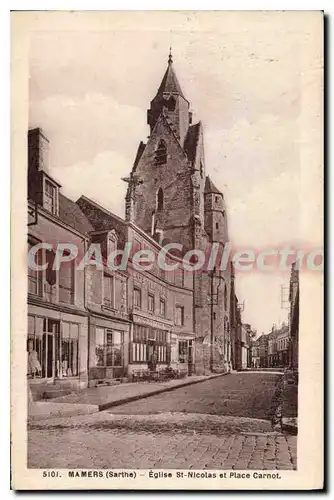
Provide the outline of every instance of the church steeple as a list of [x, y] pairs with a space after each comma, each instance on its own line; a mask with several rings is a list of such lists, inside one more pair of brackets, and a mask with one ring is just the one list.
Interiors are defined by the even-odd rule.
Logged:
[[175, 73], [173, 66], [173, 61], [172, 54], [170, 49], [168, 60], [168, 66], [165, 73], [157, 93], [157, 96], [166, 93], [170, 93], [184, 97], [182, 90]]
[[173, 66], [173, 57], [170, 49], [168, 60], [168, 65], [156, 95], [152, 101], [147, 114], [147, 121], [150, 126], [150, 130], [152, 131], [162, 112], [168, 120], [172, 129], [180, 141], [182, 147], [190, 122], [191, 124], [191, 114], [189, 111], [189, 103], [184, 96], [183, 92], [176, 76]]

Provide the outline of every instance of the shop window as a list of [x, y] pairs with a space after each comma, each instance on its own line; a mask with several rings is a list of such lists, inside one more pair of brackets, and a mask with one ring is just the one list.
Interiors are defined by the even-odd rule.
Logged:
[[179, 361], [180, 363], [184, 363], [188, 362], [188, 341], [179, 341], [178, 347]]
[[153, 295], [149, 293], [148, 296], [148, 310], [150, 313], [154, 313], [155, 308], [154, 301], [154, 295]]
[[79, 324], [68, 322], [62, 322], [48, 318], [28, 315], [27, 349], [28, 353], [28, 376], [34, 378], [38, 377], [43, 378], [58, 378], [78, 376], [79, 342]]
[[123, 333], [112, 329], [96, 328], [95, 343], [95, 362], [96, 366], [101, 367], [123, 367]]
[[175, 324], [179, 326], [185, 325], [184, 324], [184, 307], [180, 306], [176, 306], [175, 311]]
[[146, 326], [134, 324], [133, 335], [133, 341], [131, 345], [130, 353], [132, 362], [148, 362], [151, 358], [153, 353], [155, 352], [158, 363], [168, 363], [170, 360], [170, 346], [168, 343], [168, 336], [166, 331]]
[[104, 295], [103, 300], [104, 306], [112, 308], [114, 307], [115, 301], [114, 295], [115, 289], [114, 276], [104, 275]]
[[37, 318], [34, 316], [28, 315], [27, 336], [27, 342], [28, 364], [27, 371], [28, 377], [33, 378], [42, 378], [42, 366], [43, 344], [43, 337], [41, 321], [37, 321], [41, 318]]
[[78, 355], [79, 333], [79, 325], [74, 323], [62, 322], [62, 331], [59, 356], [59, 361], [57, 361], [57, 368], [58, 376], [67, 377], [78, 376]]

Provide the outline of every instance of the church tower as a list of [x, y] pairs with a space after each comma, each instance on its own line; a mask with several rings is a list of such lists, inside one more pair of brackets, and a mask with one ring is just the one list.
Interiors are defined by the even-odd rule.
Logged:
[[147, 112], [147, 119], [150, 131], [147, 143], [140, 142], [131, 174], [127, 180], [129, 184], [126, 197], [126, 217], [162, 244], [177, 242], [183, 245], [184, 253], [191, 249], [200, 247], [197, 239], [204, 237], [204, 196], [205, 174], [203, 140], [201, 123], [192, 124], [192, 115], [189, 109], [189, 102], [185, 97], [177, 78], [173, 65], [172, 55], [170, 53], [166, 71]]
[[[202, 122], [193, 124], [189, 104], [178, 81], [170, 53], [166, 71], [147, 112], [147, 121], [150, 128], [150, 134], [146, 143], [140, 142], [131, 173], [127, 179], [128, 187], [126, 198], [126, 219], [139, 227], [163, 246], [169, 243], [180, 243], [183, 247], [183, 254], [192, 249], [207, 251], [214, 242], [225, 243], [228, 239], [224, 199], [222, 194], [205, 174], [205, 164]], [[222, 272], [218, 269], [211, 271], [204, 269], [195, 272], [193, 283], [193, 313], [194, 319], [196, 372], [200, 374], [227, 366], [229, 362], [229, 313], [230, 281], [229, 270]]]
[[150, 127], [151, 134], [161, 114], [163, 112], [172, 130], [182, 145], [192, 120], [192, 115], [189, 111], [189, 103], [184, 96], [173, 67], [173, 62], [171, 52], [168, 59], [168, 66], [165, 73], [156, 95], [151, 102], [150, 107], [147, 112], [147, 122]]

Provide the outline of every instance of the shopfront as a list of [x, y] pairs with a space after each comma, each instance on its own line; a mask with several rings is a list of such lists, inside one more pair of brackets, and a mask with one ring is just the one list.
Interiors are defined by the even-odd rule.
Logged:
[[194, 372], [194, 364], [193, 343], [193, 339], [178, 339], [178, 361], [182, 370], [187, 370], [187, 375], [191, 376]]
[[136, 364], [149, 363], [153, 356], [155, 356], [157, 365], [166, 365], [170, 363], [170, 352], [169, 331], [146, 325], [138, 324], [133, 324], [133, 335], [130, 350], [130, 362]]
[[97, 316], [91, 316], [89, 330], [90, 334], [89, 349], [89, 386], [93, 386], [103, 383], [108, 383], [113, 379], [121, 379], [127, 377], [128, 355], [129, 322], [123, 321], [111, 320]]
[[41, 386], [40, 390], [36, 389], [35, 393], [43, 392], [43, 386], [50, 384], [78, 389], [87, 386], [87, 317], [53, 311], [31, 306], [28, 314], [27, 357], [27, 375], [30, 385]]

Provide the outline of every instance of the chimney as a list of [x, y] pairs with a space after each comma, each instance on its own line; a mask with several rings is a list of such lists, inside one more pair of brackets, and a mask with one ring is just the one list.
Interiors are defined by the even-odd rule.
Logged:
[[43, 171], [48, 173], [49, 169], [49, 141], [45, 136], [40, 128], [36, 128], [28, 131], [28, 173], [34, 175], [38, 172]]

